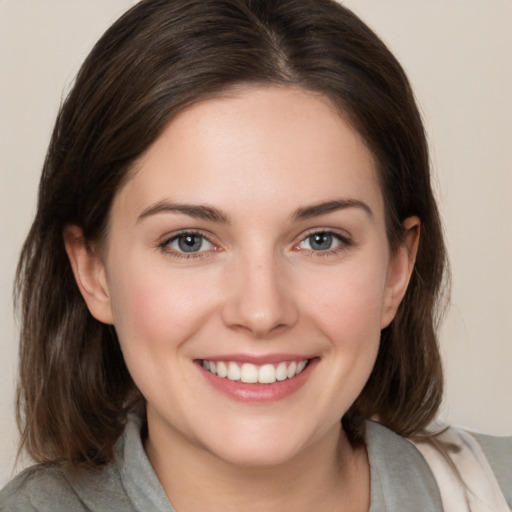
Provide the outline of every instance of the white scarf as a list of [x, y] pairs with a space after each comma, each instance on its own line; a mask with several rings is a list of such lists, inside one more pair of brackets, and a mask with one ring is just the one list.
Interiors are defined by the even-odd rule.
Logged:
[[446, 459], [436, 447], [428, 440], [413, 443], [423, 456], [429, 465], [436, 479], [440, 492], [443, 505], [445, 512], [510, 512], [495, 476], [482, 449], [474, 437], [461, 429], [449, 428], [442, 434], [436, 437], [441, 443], [449, 443], [457, 446], [461, 449], [456, 453], [450, 452], [449, 456], [459, 473], [462, 480], [458, 477]]

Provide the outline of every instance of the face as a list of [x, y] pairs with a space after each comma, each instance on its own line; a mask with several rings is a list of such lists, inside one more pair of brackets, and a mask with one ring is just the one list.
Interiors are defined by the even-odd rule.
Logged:
[[250, 465], [275, 464], [291, 459], [339, 429], [340, 419], [360, 393], [372, 369], [378, 351], [380, 330], [390, 322], [407, 285], [412, 251], [400, 249], [391, 256], [386, 236], [384, 206], [374, 162], [364, 143], [325, 98], [292, 88], [248, 88], [228, 97], [198, 103], [175, 118], [138, 163], [132, 177], [114, 198], [108, 236], [100, 256], [82, 255], [67, 244], [79, 283], [94, 317], [115, 326], [129, 371], [147, 401], [149, 433], [156, 439], [169, 439], [232, 463]]

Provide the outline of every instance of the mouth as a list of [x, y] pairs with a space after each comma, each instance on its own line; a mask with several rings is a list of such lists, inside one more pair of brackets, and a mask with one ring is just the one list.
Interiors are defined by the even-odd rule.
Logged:
[[284, 356], [275, 356], [264, 357], [265, 360], [243, 356], [227, 356], [217, 359], [199, 359], [194, 361], [210, 386], [229, 398], [246, 403], [265, 403], [276, 402], [295, 394], [303, 387], [320, 361], [318, 357], [309, 358]]
[[293, 361], [284, 361], [274, 364], [268, 364], [259, 365], [251, 363], [240, 363], [233, 361], [215, 361], [203, 359], [201, 362], [202, 367], [210, 373], [218, 377], [241, 383], [252, 384], [272, 384], [294, 378], [305, 370], [310, 361], [309, 359]]

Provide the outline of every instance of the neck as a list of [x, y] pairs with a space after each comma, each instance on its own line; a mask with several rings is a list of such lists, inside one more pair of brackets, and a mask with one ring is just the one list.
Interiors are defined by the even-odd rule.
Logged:
[[162, 435], [157, 430], [152, 430], [149, 422], [149, 434], [146, 444], [146, 452], [159, 480], [177, 512], [198, 512], [206, 510], [213, 512], [243, 510], [248, 512], [265, 510], [269, 512], [291, 510], [298, 512], [311, 510], [368, 512], [369, 507], [370, 485], [369, 465], [365, 448], [355, 449], [351, 446], [341, 428], [337, 425], [318, 441], [307, 447], [292, 459], [280, 464], [269, 466], [243, 466], [226, 462], [203, 448], [191, 443], [175, 430]]

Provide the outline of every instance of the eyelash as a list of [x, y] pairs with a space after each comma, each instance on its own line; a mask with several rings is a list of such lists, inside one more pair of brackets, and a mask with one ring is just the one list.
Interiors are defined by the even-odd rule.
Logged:
[[[182, 231], [177, 233], [166, 239], [161, 243], [158, 246], [163, 252], [177, 259], [184, 259], [186, 260], [205, 257], [207, 253], [220, 251], [220, 249], [215, 243], [211, 241], [209, 237], [202, 232], [193, 230], [191, 231]], [[322, 257], [331, 256], [339, 253], [345, 250], [352, 245], [352, 241], [348, 237], [334, 231], [327, 229], [318, 229], [308, 233], [302, 237], [300, 241], [294, 245], [294, 249], [305, 252], [308, 257]], [[198, 237], [210, 244], [212, 245], [213, 249], [187, 252], [174, 249], [169, 246], [174, 242], [186, 237]], [[339, 243], [336, 247], [323, 250], [303, 249], [299, 246], [315, 235], [329, 235]]]
[[[165, 253], [177, 259], [191, 259], [205, 257], [206, 253], [219, 251], [218, 246], [210, 240], [210, 238], [201, 231], [188, 230], [179, 232], [166, 239], [161, 243], [159, 244], [159, 248]], [[213, 249], [193, 252], [186, 252], [177, 250], [170, 247], [171, 243], [185, 237], [197, 237], [207, 242], [212, 245]]]
[[344, 251], [353, 244], [350, 238], [332, 230], [328, 229], [316, 229], [306, 234], [294, 247], [300, 251], [300, 245], [315, 235], [328, 235], [338, 242], [338, 245], [333, 248], [322, 250], [305, 249], [307, 257], [326, 257], [334, 255]]

